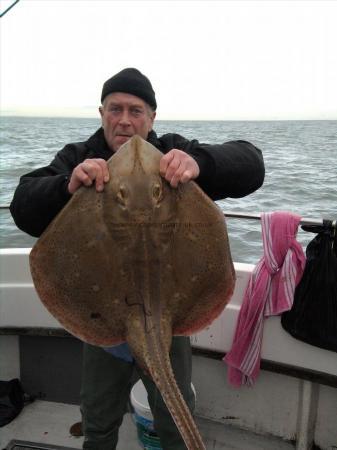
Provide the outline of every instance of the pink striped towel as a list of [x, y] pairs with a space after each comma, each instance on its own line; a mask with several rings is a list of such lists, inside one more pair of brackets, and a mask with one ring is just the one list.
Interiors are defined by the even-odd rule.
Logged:
[[240, 311], [231, 350], [227, 354], [224, 359], [228, 366], [228, 382], [237, 387], [243, 384], [252, 385], [257, 378], [260, 368], [260, 364], [264, 317], [279, 314], [291, 308], [293, 301], [295, 288], [302, 276], [305, 264], [305, 257], [302, 247], [296, 240], [296, 236], [301, 216], [286, 212], [275, 212], [261, 214], [261, 220], [264, 255], [255, 267], [248, 284]]

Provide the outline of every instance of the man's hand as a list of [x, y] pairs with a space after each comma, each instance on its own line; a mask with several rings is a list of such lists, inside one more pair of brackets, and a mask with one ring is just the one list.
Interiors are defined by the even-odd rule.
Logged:
[[160, 163], [160, 175], [164, 178], [170, 183], [172, 187], [177, 187], [179, 183], [185, 183], [189, 181], [198, 177], [200, 172], [199, 166], [195, 160], [189, 155], [183, 151], [176, 149], [172, 149], [165, 155], [161, 158]]
[[96, 191], [99, 192], [103, 191], [104, 187], [104, 183], [109, 182], [109, 174], [107, 162], [103, 159], [97, 159], [87, 159], [75, 167], [72, 173], [68, 187], [69, 194], [73, 194], [81, 185], [90, 186], [95, 182]]

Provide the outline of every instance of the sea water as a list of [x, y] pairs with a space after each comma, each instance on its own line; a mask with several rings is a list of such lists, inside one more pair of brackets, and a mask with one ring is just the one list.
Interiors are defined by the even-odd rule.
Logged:
[[[189, 139], [197, 139], [201, 142], [210, 143], [220, 143], [231, 140], [243, 139], [251, 142], [262, 150], [265, 159], [266, 175], [263, 187], [249, 196], [239, 199], [225, 199], [217, 202], [223, 211], [258, 214], [262, 212], [289, 211], [299, 214], [304, 218], [336, 220], [337, 216], [337, 121], [155, 121], [155, 130], [158, 135], [171, 132], [180, 134]], [[101, 125], [99, 119], [71, 118], [1, 117], [0, 125], [0, 206], [5, 207], [9, 205], [20, 176], [36, 168], [49, 164], [55, 154], [67, 143], [85, 140]], [[227, 218], [227, 222], [233, 259], [238, 262], [256, 263], [262, 255], [261, 225], [258, 220]], [[0, 208], [0, 248], [31, 247], [36, 240], [16, 228], [8, 209]], [[299, 230], [298, 240], [304, 247], [313, 238], [312, 234]]]

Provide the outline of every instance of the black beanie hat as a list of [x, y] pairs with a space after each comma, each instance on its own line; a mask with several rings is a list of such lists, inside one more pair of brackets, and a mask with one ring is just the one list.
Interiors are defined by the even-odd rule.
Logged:
[[101, 98], [101, 102], [103, 103], [104, 98], [108, 95], [115, 92], [122, 92], [134, 95], [140, 98], [150, 105], [156, 111], [157, 105], [155, 97], [155, 93], [148, 78], [145, 76], [138, 70], [134, 68], [126, 68], [121, 71], [106, 81], [103, 86]]

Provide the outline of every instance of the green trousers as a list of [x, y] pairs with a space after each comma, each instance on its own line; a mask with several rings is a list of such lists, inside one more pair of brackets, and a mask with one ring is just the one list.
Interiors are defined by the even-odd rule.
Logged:
[[[132, 382], [135, 378], [135, 373], [141, 378], [148, 393], [148, 400], [154, 419], [154, 425], [156, 432], [160, 438], [162, 449], [167, 450], [186, 450], [186, 447], [166, 406], [160, 394], [152, 380], [134, 363], [129, 363], [115, 357], [98, 347], [84, 344], [81, 401], [82, 425], [85, 437], [83, 448], [87, 450], [116, 450], [118, 439], [118, 431], [127, 408]], [[195, 402], [195, 398], [191, 386], [191, 350], [189, 337], [173, 337], [170, 356], [172, 366], [178, 385], [189, 408], [193, 413]]]

